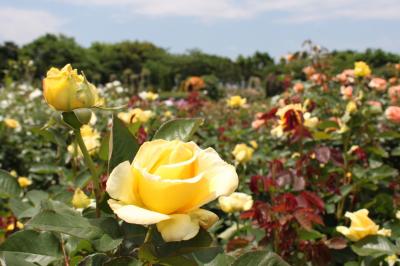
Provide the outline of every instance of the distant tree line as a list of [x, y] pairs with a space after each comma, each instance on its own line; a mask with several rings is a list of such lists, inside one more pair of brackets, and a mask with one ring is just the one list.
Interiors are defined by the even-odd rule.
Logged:
[[[250, 56], [239, 56], [234, 60], [230, 58], [216, 55], [211, 55], [195, 49], [182, 54], [174, 54], [149, 42], [127, 41], [112, 43], [95, 42], [87, 48], [80, 45], [72, 38], [62, 35], [47, 34], [21, 47], [12, 42], [5, 42], [0, 45], [0, 80], [9, 79], [21, 79], [24, 75], [39, 81], [51, 66], [61, 67], [69, 62], [76, 68], [84, 70], [89, 79], [96, 83], [103, 83], [117, 79], [127, 84], [144, 83], [157, 89], [170, 90], [178, 85], [183, 80], [190, 76], [213, 76], [223, 83], [246, 85], [250, 84], [252, 79], [257, 78], [263, 83], [272, 74], [276, 76], [291, 74], [296, 78], [303, 78], [300, 70], [310, 62], [310, 57], [304, 52], [294, 61], [289, 63], [283, 59], [277, 62], [266, 52], [256, 52]], [[336, 73], [345, 68], [353, 68], [354, 61], [363, 60], [383, 73], [389, 75], [385, 69], [388, 64], [400, 62], [400, 55], [386, 52], [379, 49], [375, 50], [369, 49], [364, 52], [346, 51], [334, 51], [329, 53], [329, 65], [331, 73]], [[25, 69], [18, 66], [22, 64], [29, 65], [29, 61], [33, 61], [33, 67]]]

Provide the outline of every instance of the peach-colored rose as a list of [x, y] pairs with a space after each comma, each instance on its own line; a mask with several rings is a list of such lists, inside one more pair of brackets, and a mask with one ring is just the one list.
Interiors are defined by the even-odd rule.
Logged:
[[398, 102], [400, 98], [400, 85], [396, 86], [393, 86], [389, 88], [389, 95], [391, 103], [391, 104], [395, 104], [398, 103]]
[[296, 83], [293, 87], [293, 90], [297, 93], [302, 93], [304, 90], [304, 85], [301, 83], [300, 82]]
[[257, 129], [261, 127], [264, 123], [264, 120], [258, 119], [256, 121], [255, 119], [252, 123], [252, 127], [253, 129]]
[[336, 78], [340, 83], [345, 84], [354, 82], [354, 70], [352, 69], [346, 69], [341, 73], [336, 76]]
[[386, 88], [387, 83], [385, 79], [381, 78], [373, 78], [369, 83], [369, 87], [374, 89], [379, 92], [383, 92], [387, 89]]
[[396, 106], [390, 106], [386, 109], [385, 114], [386, 118], [391, 121], [395, 123], [400, 123], [400, 107]]
[[316, 71], [315, 71], [314, 67], [310, 66], [306, 66], [308, 67], [303, 68], [303, 71], [307, 77], [308, 78], [312, 76]]
[[398, 63], [399, 64], [395, 64], [395, 69], [399, 71], [400, 71], [400, 64]]
[[341, 86], [340, 91], [342, 95], [343, 99], [351, 99], [353, 94], [353, 87], [351, 86]]
[[393, 77], [389, 79], [389, 84], [392, 85], [396, 85], [398, 81], [398, 78], [397, 77]]

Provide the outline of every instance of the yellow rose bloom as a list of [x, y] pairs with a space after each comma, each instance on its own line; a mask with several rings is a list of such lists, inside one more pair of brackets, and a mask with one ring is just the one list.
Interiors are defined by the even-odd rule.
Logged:
[[10, 128], [15, 129], [20, 127], [20, 123], [17, 120], [9, 118], [5, 118], [7, 119], [4, 119], [4, 124], [5, 122], [6, 127]]
[[228, 99], [227, 100], [227, 105], [230, 107], [236, 108], [238, 107], [242, 107], [246, 104], [247, 100], [246, 98], [242, 98], [241, 96], [235, 95], [237, 96], [233, 96]]
[[[90, 155], [91, 155], [95, 154], [98, 150], [100, 146], [100, 135], [97, 131], [97, 130], [93, 128], [89, 125], [83, 125], [80, 129], [81, 134], [85, 145]], [[75, 152], [75, 146], [70, 144], [67, 148], [69, 153], [74, 154]], [[79, 147], [78, 148], [79, 156], [83, 157], [83, 155]]]
[[227, 213], [246, 211], [250, 209], [253, 205], [253, 200], [251, 196], [247, 194], [239, 192], [235, 192], [228, 196], [220, 196], [218, 200], [221, 210]]
[[69, 64], [60, 69], [52, 67], [47, 73], [47, 77], [43, 80], [43, 94], [47, 103], [55, 109], [59, 111], [71, 111], [80, 108], [91, 108], [102, 104], [94, 85], [88, 82], [84, 76], [78, 74], [77, 70], [72, 68], [73, 67]]
[[399, 260], [396, 254], [392, 254], [394, 255], [387, 256], [385, 259], [385, 260], [388, 264], [390, 266], [394, 266]]
[[154, 93], [150, 91], [146, 92], [148, 91], [144, 91], [139, 93], [139, 97], [144, 100], [153, 101], [157, 99], [158, 99], [159, 95], [156, 93]]
[[118, 217], [128, 223], [145, 225], [156, 224], [162, 236], [165, 241], [178, 241], [190, 239], [197, 235], [200, 227], [207, 229], [219, 219], [213, 212], [199, 208], [220, 196], [228, 195], [234, 192], [238, 185], [238, 178], [235, 168], [223, 161], [213, 148], [201, 149], [193, 142], [154, 140], [149, 142], [145, 142], [140, 148], [131, 164], [127, 161], [120, 164], [112, 171], [106, 185], [106, 190], [111, 198], [107, 203]]
[[357, 111], [357, 105], [354, 101], [350, 101], [346, 106], [346, 112], [347, 114], [351, 114]]
[[147, 110], [146, 111], [139, 108], [135, 108], [127, 112], [122, 112], [118, 113], [118, 118], [122, 120], [124, 123], [129, 124], [138, 122], [145, 123], [149, 121], [154, 115], [153, 111]]
[[259, 148], [258, 147], [258, 143], [254, 140], [253, 140], [249, 142], [251, 146], [255, 149]]
[[362, 77], [369, 76], [371, 74], [371, 70], [369, 66], [364, 62], [362, 61], [358, 61], [360, 62], [356, 62], [354, 68], [354, 75], [358, 77]]
[[250, 160], [251, 160], [254, 150], [254, 149], [250, 147], [245, 144], [237, 144], [232, 152], [232, 153], [234, 156], [236, 161], [240, 163], [246, 162]]
[[91, 201], [89, 197], [79, 188], [77, 188], [74, 193], [72, 200], [72, 204], [74, 208], [79, 209], [87, 208], [89, 206]]
[[357, 241], [369, 235], [376, 235], [391, 236], [391, 230], [383, 229], [379, 230], [379, 226], [374, 223], [368, 216], [369, 212], [367, 209], [362, 209], [352, 213], [350, 212], [345, 212], [345, 217], [349, 218], [351, 221], [350, 227], [338, 226], [336, 228], [337, 231], [345, 236], [352, 241]]
[[18, 177], [17, 181], [20, 187], [23, 188], [27, 187], [32, 184], [32, 181], [26, 177], [20, 176], [22, 177]]

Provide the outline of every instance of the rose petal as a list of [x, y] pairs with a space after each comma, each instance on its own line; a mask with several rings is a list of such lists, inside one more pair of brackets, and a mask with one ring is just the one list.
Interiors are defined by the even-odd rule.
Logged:
[[121, 201], [127, 204], [139, 204], [139, 199], [135, 196], [135, 192], [137, 189], [137, 182], [132, 170], [132, 168], [129, 161], [125, 161], [116, 166], [111, 173], [107, 181], [106, 186], [106, 190], [110, 197], [117, 200]]
[[164, 220], [170, 219], [170, 216], [156, 212], [145, 209], [134, 205], [126, 205], [120, 202], [110, 199], [108, 202], [109, 206], [118, 217], [128, 223], [145, 225], [154, 224]]
[[200, 228], [198, 219], [192, 219], [189, 215], [185, 214], [174, 214], [170, 215], [170, 219], [157, 223], [157, 228], [165, 242], [177, 241], [188, 240], [196, 236]]

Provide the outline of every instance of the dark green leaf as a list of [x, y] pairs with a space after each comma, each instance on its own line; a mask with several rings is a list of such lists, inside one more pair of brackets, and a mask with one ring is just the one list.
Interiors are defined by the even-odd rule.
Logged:
[[0, 246], [0, 251], [6, 251], [7, 253], [11, 253], [27, 261], [46, 265], [49, 263], [62, 257], [62, 254], [59, 241], [52, 233], [48, 232], [44, 232], [40, 233], [35, 231], [29, 230], [23, 230], [25, 231], [20, 231], [13, 234]]
[[255, 252], [249, 252], [239, 257], [232, 265], [233, 266], [247, 266], [251, 265], [264, 266], [291, 266], [287, 263], [280, 257], [276, 254], [272, 252], [258, 251]]
[[204, 119], [200, 118], [181, 118], [177, 119], [168, 121], [161, 126], [155, 134], [153, 138], [154, 139], [174, 140], [177, 139], [183, 141], [189, 141], [192, 136], [200, 126], [203, 123]]
[[130, 132], [121, 120], [114, 116], [113, 119], [113, 125], [110, 140], [109, 169], [108, 167], [109, 173], [119, 164], [127, 160], [131, 162], [133, 159], [139, 147], [139, 145], [136, 139]]
[[16, 178], [11, 175], [7, 172], [3, 170], [0, 170], [0, 198], [17, 197], [21, 192], [21, 188], [20, 188]]
[[387, 256], [398, 253], [400, 251], [388, 238], [380, 236], [369, 236], [357, 242], [351, 246], [352, 249], [357, 255], [362, 256], [368, 256], [377, 257], [385, 255]]

